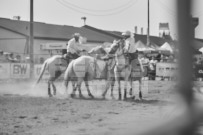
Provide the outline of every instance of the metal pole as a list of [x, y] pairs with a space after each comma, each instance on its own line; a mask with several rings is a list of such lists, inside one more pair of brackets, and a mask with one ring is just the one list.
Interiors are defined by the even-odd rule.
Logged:
[[33, 38], [34, 38], [33, 35], [33, 0], [30, 0], [30, 47], [29, 51], [30, 49], [29, 55], [30, 53], [30, 78], [34, 77], [33, 76], [34, 68], [34, 63], [33, 48], [34, 41]]
[[150, 36], [149, 38], [150, 34], [150, 12], [149, 7], [150, 5], [149, 0], [148, 1], [148, 21], [147, 34], [147, 46], [150, 46]]
[[182, 96], [185, 100], [186, 103], [190, 105], [193, 99], [192, 84], [192, 47], [191, 43], [192, 37], [192, 29], [190, 13], [190, 6], [191, 1], [189, 0], [178, 0], [177, 3], [178, 14], [177, 18], [178, 22], [178, 31], [179, 51], [179, 68], [180, 86], [179, 91]]

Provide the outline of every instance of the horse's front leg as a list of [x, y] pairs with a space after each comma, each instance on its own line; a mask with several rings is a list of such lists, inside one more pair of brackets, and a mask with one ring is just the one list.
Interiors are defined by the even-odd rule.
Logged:
[[75, 97], [75, 93], [77, 89], [76, 82], [77, 81], [72, 81], [72, 90], [73, 88], [71, 95], [70, 95], [73, 99]]
[[130, 78], [129, 81], [130, 86], [129, 95], [132, 96], [133, 94], [133, 88], [132, 90], [133, 86], [132, 88], [133, 82], [132, 78]]
[[91, 93], [89, 87], [88, 80], [85, 80], [85, 85], [87, 89], [88, 94], [91, 98], [95, 98], [94, 97]]
[[54, 95], [56, 95], [56, 87], [54, 83], [52, 82], [53, 94]]
[[135, 81], [131, 78], [129, 79], [130, 89], [129, 94], [131, 97], [131, 99], [135, 99], [135, 92], [133, 88], [133, 81]]
[[142, 78], [140, 78], [139, 81], [139, 99], [142, 100]]
[[115, 99], [113, 92], [114, 87], [115, 83], [115, 78], [113, 76], [111, 79], [111, 95], [112, 99]]
[[52, 97], [51, 90], [51, 83], [49, 79], [48, 82], [48, 93], [49, 97]]
[[68, 89], [69, 79], [64, 79], [64, 82], [63, 82], [65, 89], [65, 94], [68, 95]]
[[122, 99], [121, 90], [121, 84], [119, 76], [117, 79], [118, 85], [118, 92], [119, 96], [118, 99], [121, 100]]
[[84, 98], [84, 96], [83, 96], [81, 91], [81, 87], [83, 80], [83, 78], [79, 78], [78, 81], [77, 88], [78, 86], [79, 96], [80, 98]]
[[106, 83], [106, 86], [104, 92], [102, 93], [102, 97], [105, 98], [105, 96], [111, 84], [111, 80], [109, 78]]
[[120, 78], [121, 80], [121, 75], [120, 71], [119, 71], [115, 69], [115, 79], [118, 83], [118, 100], [121, 100], [122, 99], [121, 90], [121, 85]]
[[124, 87], [124, 100], [128, 99], [127, 98], [127, 88], [128, 78], [126, 76], [125, 78], [124, 82], [125, 80]]

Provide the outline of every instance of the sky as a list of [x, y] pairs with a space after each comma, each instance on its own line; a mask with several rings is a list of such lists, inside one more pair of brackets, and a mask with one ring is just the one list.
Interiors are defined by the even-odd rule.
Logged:
[[[123, 32], [127, 30], [134, 32], [134, 27], [137, 26], [137, 33], [140, 34], [141, 26], [144, 30], [145, 35], [147, 31], [147, 0], [34, 0], [34, 21], [47, 23], [50, 24], [66, 25], [80, 27], [84, 25], [84, 23], [81, 17], [87, 17], [86, 24], [99, 29], [119, 31]], [[175, 38], [177, 37], [176, 24], [176, 5], [175, 7], [176, 0], [150, 0], [150, 35], [159, 36], [159, 23], [169, 23], [170, 32], [172, 37]], [[20, 16], [22, 21], [29, 21], [30, 15], [30, 5], [29, 0], [0, 0], [0, 17], [5, 18], [13, 19], [13, 16]], [[203, 5], [203, 0], [193, 0], [193, 8], [192, 15], [195, 17], [199, 17], [199, 26], [196, 27], [195, 34], [196, 38], [203, 38], [203, 21], [202, 23], [203, 15], [203, 10], [200, 5]]]

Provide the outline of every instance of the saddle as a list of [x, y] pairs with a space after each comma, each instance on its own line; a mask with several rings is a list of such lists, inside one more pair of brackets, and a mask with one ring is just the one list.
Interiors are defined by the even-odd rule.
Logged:
[[79, 56], [80, 55], [69, 53], [67, 53], [63, 55], [63, 59], [64, 59], [68, 62], [66, 63], [70, 63], [73, 59], [77, 59]]
[[127, 53], [128, 58], [129, 56], [129, 60], [130, 64], [133, 60], [137, 60], [138, 58], [138, 53], [134, 52], [135, 53]]

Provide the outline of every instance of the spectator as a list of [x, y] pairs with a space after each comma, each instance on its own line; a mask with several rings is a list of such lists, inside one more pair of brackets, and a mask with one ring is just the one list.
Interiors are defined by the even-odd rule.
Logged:
[[156, 59], [159, 63], [161, 61], [161, 57], [162, 57], [161, 53], [158, 53], [157, 57], [156, 55]]
[[44, 58], [42, 57], [40, 57], [40, 64], [43, 64], [44, 62]]
[[164, 56], [165, 55], [161, 54], [160, 61], [158, 62], [164, 62]]
[[149, 63], [149, 59], [144, 55], [141, 59], [141, 62], [144, 64], [148, 64]]
[[15, 59], [13, 53], [10, 53], [7, 58], [9, 58], [7, 59], [11, 62], [17, 62], [17, 59]]
[[10, 62], [9, 59], [9, 54], [11, 53], [5, 52], [4, 53], [4, 62]]
[[156, 67], [157, 59], [156, 61], [154, 57], [151, 57], [153, 58], [149, 61], [148, 68], [149, 69], [148, 72], [149, 80], [155, 80], [156, 74]]
[[174, 58], [173, 55], [170, 55], [167, 61], [168, 62], [174, 62]]
[[17, 55], [15, 59], [17, 60], [15, 61], [20, 63], [21, 61], [21, 56], [19, 55]]

